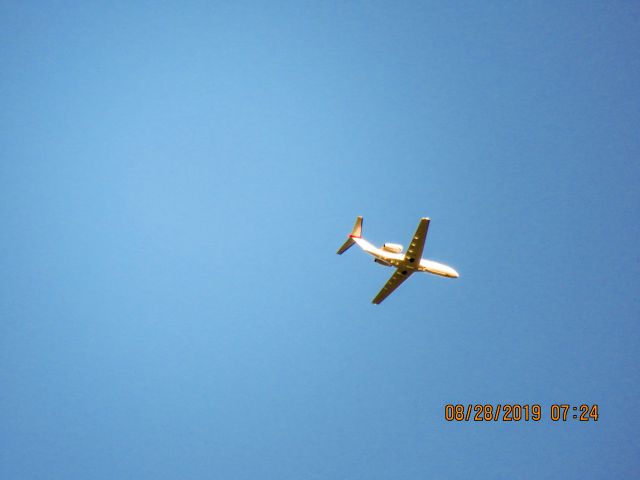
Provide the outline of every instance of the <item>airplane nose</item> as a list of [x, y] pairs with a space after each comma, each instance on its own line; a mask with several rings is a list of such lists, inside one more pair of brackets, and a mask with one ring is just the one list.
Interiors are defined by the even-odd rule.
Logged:
[[459, 273], [455, 270], [453, 269], [452, 268], [450, 273], [452, 278], [459, 278]]

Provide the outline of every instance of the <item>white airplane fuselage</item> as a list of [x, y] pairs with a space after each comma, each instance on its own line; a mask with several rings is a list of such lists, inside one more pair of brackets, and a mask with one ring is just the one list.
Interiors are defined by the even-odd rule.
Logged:
[[371, 303], [380, 304], [408, 278], [415, 272], [423, 272], [451, 278], [459, 278], [458, 272], [449, 266], [422, 258], [423, 251], [430, 223], [430, 219], [426, 217], [421, 218], [417, 228], [407, 247], [406, 252], [403, 252], [403, 247], [398, 244], [386, 243], [379, 249], [363, 238], [362, 233], [362, 226], [363, 220], [362, 216], [358, 216], [351, 233], [336, 253], [341, 255], [351, 247], [356, 244], [367, 253], [373, 256], [376, 262], [386, 266], [395, 267], [395, 271]]
[[422, 258], [417, 262], [413, 259], [405, 259], [405, 253], [396, 253], [388, 251], [382, 248], [377, 248], [366, 240], [355, 236], [350, 236], [357, 245], [363, 250], [374, 257], [378, 263], [387, 266], [391, 266], [408, 270], [429, 273], [445, 277], [454, 278], [459, 278], [458, 272], [451, 267], [440, 263]]

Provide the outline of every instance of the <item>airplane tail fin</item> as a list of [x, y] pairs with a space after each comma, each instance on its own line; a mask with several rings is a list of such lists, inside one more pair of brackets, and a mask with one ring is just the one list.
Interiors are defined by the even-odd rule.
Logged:
[[362, 216], [358, 216], [355, 223], [351, 233], [348, 238], [345, 242], [340, 248], [337, 252], [337, 254], [342, 254], [347, 250], [355, 243], [353, 238], [361, 238], [362, 234], [362, 224], [363, 218]]

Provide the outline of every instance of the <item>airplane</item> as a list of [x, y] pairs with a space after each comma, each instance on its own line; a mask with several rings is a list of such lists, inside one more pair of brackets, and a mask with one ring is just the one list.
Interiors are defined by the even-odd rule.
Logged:
[[362, 237], [362, 228], [363, 216], [358, 216], [354, 226], [346, 241], [336, 253], [341, 255], [352, 246], [356, 244], [367, 253], [373, 256], [375, 262], [385, 266], [394, 266], [396, 270], [391, 277], [372, 301], [373, 304], [379, 304], [386, 298], [399, 286], [415, 272], [424, 272], [451, 278], [459, 278], [458, 272], [449, 266], [422, 258], [424, 246], [430, 222], [430, 218], [421, 218], [416, 231], [410, 242], [407, 252], [402, 254], [403, 246], [398, 244], [388, 243], [383, 244], [382, 248], [377, 248]]

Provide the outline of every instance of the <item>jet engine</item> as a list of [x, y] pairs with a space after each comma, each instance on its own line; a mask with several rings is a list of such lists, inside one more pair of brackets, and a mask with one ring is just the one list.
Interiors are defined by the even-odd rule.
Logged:
[[399, 244], [389, 243], [385, 243], [382, 248], [383, 250], [394, 253], [401, 253], [403, 249], [403, 246]]

